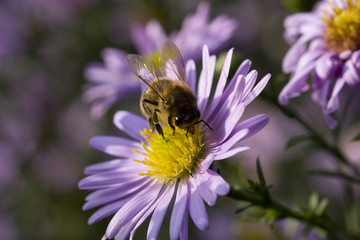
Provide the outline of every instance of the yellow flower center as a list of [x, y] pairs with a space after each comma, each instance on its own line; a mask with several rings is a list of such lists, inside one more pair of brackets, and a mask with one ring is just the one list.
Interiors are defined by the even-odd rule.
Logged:
[[197, 125], [195, 129], [194, 133], [189, 133], [186, 137], [186, 131], [177, 127], [174, 135], [172, 130], [168, 125], [163, 123], [163, 129], [165, 140], [163, 138], [160, 134], [152, 132], [145, 128], [141, 133], [148, 143], [147, 146], [143, 141], [142, 144], [144, 152], [140, 152], [134, 149], [135, 151], [144, 155], [146, 157], [142, 160], [138, 160], [134, 159], [134, 161], [142, 163], [147, 166], [147, 172], [139, 175], [147, 175], [152, 179], [158, 179], [163, 182], [176, 181], [181, 178], [187, 177], [196, 171], [199, 162], [204, 157], [206, 152], [204, 143], [205, 137]]
[[346, 50], [350, 50], [354, 51], [360, 49], [360, 0], [347, 0], [348, 8], [345, 9], [341, 9], [337, 7], [333, 6], [334, 14], [321, 19], [326, 22], [327, 25], [324, 37], [327, 43], [327, 47], [335, 52], [340, 53]]

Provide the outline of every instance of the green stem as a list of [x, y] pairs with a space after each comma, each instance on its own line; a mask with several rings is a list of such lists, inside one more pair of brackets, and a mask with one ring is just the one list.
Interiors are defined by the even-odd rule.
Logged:
[[341, 162], [352, 170], [358, 175], [360, 175], [360, 172], [358, 168], [349, 161], [347, 159], [341, 151], [335, 146], [331, 145], [326, 141], [324, 139], [311, 125], [306, 122], [296, 110], [289, 107], [289, 106], [285, 107], [279, 104], [275, 98], [275, 100], [271, 97], [266, 94], [263, 94], [263, 97], [278, 108], [280, 110], [288, 117], [296, 120], [305, 128], [312, 134], [312, 139], [320, 146], [324, 149], [326, 150], [336, 157]]
[[329, 232], [333, 232], [336, 231], [340, 232], [348, 237], [348, 239], [360, 240], [360, 236], [353, 233], [348, 232], [345, 227], [334, 222], [329, 218], [324, 215], [319, 216], [312, 214], [302, 213], [291, 209], [271, 199], [270, 200], [266, 200], [258, 194], [242, 190], [236, 190], [232, 188], [227, 196], [236, 200], [245, 201], [263, 208], [276, 211], [280, 217], [278, 218], [289, 217], [301, 221], [309, 225], [318, 227], [323, 229]]

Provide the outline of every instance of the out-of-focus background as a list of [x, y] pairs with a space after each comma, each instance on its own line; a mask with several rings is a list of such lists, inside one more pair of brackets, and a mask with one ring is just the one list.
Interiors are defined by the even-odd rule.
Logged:
[[[84, 70], [90, 62], [102, 62], [101, 51], [108, 46], [132, 53], [137, 52], [130, 36], [131, 28], [134, 24], [144, 24], [151, 19], [158, 19], [167, 33], [179, 30], [185, 16], [196, 11], [199, 1], [131, 0], [1, 0], [0, 5], [0, 230], [0, 239], [8, 240], [19, 239], [101, 239], [106, 229], [109, 218], [90, 226], [86, 223], [93, 210], [83, 212], [81, 207], [88, 192], [79, 190], [76, 184], [83, 176], [83, 168], [89, 164], [112, 159], [88, 146], [90, 138], [97, 135], [119, 135], [112, 123], [112, 117], [117, 110], [126, 109], [140, 114], [138, 105], [139, 95], [133, 95], [118, 102], [102, 118], [95, 120], [89, 116], [90, 105], [82, 97], [85, 82]], [[259, 155], [268, 182], [274, 186], [271, 190], [275, 198], [289, 206], [305, 206], [311, 193], [317, 190], [321, 198], [329, 198], [329, 214], [342, 223], [344, 200], [338, 197], [344, 182], [306, 175], [308, 170], [321, 167], [330, 169], [337, 166], [331, 155], [315, 149], [311, 144], [303, 143], [287, 150], [283, 149], [290, 138], [307, 132], [296, 121], [288, 119], [275, 107], [261, 97], [246, 108], [244, 119], [263, 113], [270, 115], [270, 122], [266, 128], [246, 142], [253, 150], [218, 166], [222, 176], [234, 185], [246, 185], [246, 178], [256, 179], [255, 160]], [[221, 50], [235, 48], [235, 61], [238, 65], [245, 58], [251, 59], [260, 77], [271, 72], [273, 81], [286, 81], [286, 76], [281, 75], [281, 61], [288, 48], [283, 38], [283, 18], [289, 14], [299, 11], [311, 10], [315, 0], [293, 0], [289, 1], [263, 0], [212, 0], [211, 4], [211, 19], [223, 13], [236, 21], [238, 25], [233, 36]], [[266, 223], [253, 223], [250, 216], [236, 215], [235, 210], [245, 204], [220, 196], [215, 207], [209, 208], [210, 230], [203, 232], [190, 223], [190, 239], [293, 239], [298, 232], [298, 224], [294, 221], [283, 221], [270, 228]], [[348, 142], [359, 129], [359, 111], [354, 104], [349, 104], [350, 112], [343, 127], [338, 132], [341, 146], [353, 161], [359, 160], [360, 144]], [[293, 101], [303, 116], [325, 135], [330, 134], [322, 119], [320, 109], [311, 102], [309, 93]], [[168, 239], [168, 222], [165, 218], [159, 239]], [[137, 232], [136, 239], [143, 239], [146, 234], [146, 224]], [[270, 83], [265, 92], [271, 94], [273, 90]], [[359, 94], [354, 94], [353, 100], [359, 102]], [[351, 90], [345, 89], [344, 97]]]

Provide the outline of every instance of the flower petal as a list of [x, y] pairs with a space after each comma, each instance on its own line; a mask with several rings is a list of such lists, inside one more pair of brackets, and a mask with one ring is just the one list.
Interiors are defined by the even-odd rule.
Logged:
[[349, 60], [347, 60], [344, 67], [343, 76], [347, 83], [348, 84], [353, 87], [360, 87], [360, 50], [354, 52]]
[[196, 91], [196, 66], [194, 61], [192, 60], [188, 60], [186, 64], [186, 73], [188, 80], [190, 88], [195, 94]]
[[141, 135], [139, 130], [141, 130], [145, 128], [148, 128], [148, 126], [145, 119], [135, 114], [125, 111], [118, 111], [114, 116], [113, 122], [118, 128], [119, 129], [124, 132], [131, 137], [137, 140], [142, 141], [143, 141], [143, 137]]
[[183, 219], [182, 224], [181, 222], [180, 236], [180, 240], [188, 240], [188, 214], [186, 214]]
[[134, 161], [131, 159], [114, 159], [116, 160], [112, 160], [98, 163], [86, 167], [84, 171], [86, 175], [90, 175], [100, 173], [102, 172], [111, 170], [115, 168], [118, 168], [134, 164]]
[[335, 53], [329, 52], [330, 53], [325, 53], [317, 60], [315, 70], [317, 75], [322, 79], [328, 79], [332, 77], [332, 76], [338, 67], [342, 65], [341, 61], [338, 58]]
[[114, 240], [123, 240], [127, 239], [129, 235], [130, 235], [129, 239], [132, 240], [135, 233], [138, 227], [138, 225], [141, 225], [149, 216], [154, 210], [159, 201], [161, 193], [151, 201], [148, 204], [148, 205], [143, 208], [122, 227], [121, 228], [114, 238]]
[[144, 177], [137, 174], [139, 173], [139, 169], [133, 169], [129, 168], [128, 171], [127, 171], [123, 169], [117, 169], [103, 173], [95, 174], [87, 177], [81, 180], [78, 185], [80, 189], [89, 189], [87, 190], [96, 189], [116, 186], [126, 181], [137, 180]]
[[156, 20], [150, 20], [145, 26], [145, 27], [139, 25], [135, 25], [132, 27], [132, 31], [131, 33], [133, 41], [140, 53], [144, 55], [145, 54], [150, 54], [160, 49], [165, 42], [167, 38], [167, 37], [160, 23]]
[[245, 59], [238, 68], [231, 80], [231, 81], [225, 90], [224, 94], [225, 92], [226, 94], [227, 89], [229, 90], [233, 89], [231, 87], [231, 82], [235, 82], [239, 75], [247, 75], [250, 69], [251, 65], [252, 64], [250, 60], [246, 59]]
[[235, 134], [242, 129], [247, 129], [249, 130], [247, 134], [241, 139], [238, 141], [242, 141], [252, 136], [265, 127], [269, 121], [269, 119], [267, 115], [263, 114], [258, 114], [260, 115], [255, 116], [240, 123], [236, 125], [234, 129], [232, 135], [231, 133], [230, 137], [234, 134]]
[[271, 74], [267, 74], [267, 75], [260, 80], [260, 81], [254, 88], [246, 97], [244, 100], [244, 102], [247, 106], [250, 103], [260, 94], [267, 84], [271, 76]]
[[91, 118], [96, 119], [100, 119], [106, 112], [118, 99], [118, 97], [123, 97], [121, 96], [110, 96], [112, 97], [107, 97], [101, 100], [97, 101], [91, 106], [90, 113]]
[[245, 87], [245, 78], [243, 75], [239, 75], [237, 80], [234, 85], [232, 91], [227, 95], [223, 95], [218, 103], [216, 107], [212, 112], [208, 111], [207, 112], [204, 117], [204, 119], [207, 119], [210, 124], [216, 126], [222, 123], [224, 118], [225, 118], [231, 114], [235, 107], [237, 107], [243, 96], [243, 91]]
[[106, 205], [99, 209], [94, 213], [92, 214], [88, 220], [88, 224], [91, 225], [113, 214], [118, 211], [121, 207], [123, 207], [127, 199], [123, 199], [125, 200], [120, 200]]
[[110, 222], [106, 230], [106, 236], [109, 238], [113, 238], [121, 229], [124, 226], [143, 209], [150, 206], [152, 202], [158, 195], [161, 189], [161, 185], [154, 183], [153, 186], [149, 187], [145, 189], [127, 202], [114, 216]]
[[298, 63], [299, 58], [306, 52], [306, 47], [307, 49], [306, 43], [307, 42], [302, 39], [299, 39], [288, 51], [284, 57], [282, 64], [282, 69], [284, 73], [290, 73], [294, 71], [295, 70]]
[[193, 177], [194, 182], [197, 186], [198, 192], [199, 190], [200, 195], [206, 203], [210, 206], [214, 206], [214, 205], [216, 202], [217, 194], [212, 191], [209, 190], [208, 183], [208, 177], [209, 175], [205, 172], [204, 174], [200, 173]]
[[158, 236], [159, 231], [167, 209], [169, 204], [171, 200], [175, 189], [175, 185], [172, 185], [172, 186], [166, 189], [164, 195], [157, 205], [157, 206], [152, 216], [148, 229], [147, 239], [152, 240], [156, 240]]
[[200, 195], [199, 191], [196, 187], [195, 183], [190, 179], [189, 178], [190, 192], [191, 190], [190, 199], [189, 210], [191, 218], [193, 219], [193, 221], [197, 227], [201, 230], [206, 230], [209, 226], [208, 218], [205, 206], [203, 201]]
[[107, 69], [103, 64], [99, 63], [92, 63], [87, 66], [84, 72], [84, 78], [88, 79], [91, 83], [95, 83], [102, 84], [117, 82], [120, 80], [116, 78], [118, 74], [115, 74]]
[[309, 86], [306, 81], [309, 73], [314, 70], [316, 61], [323, 53], [323, 51], [317, 51], [313, 52], [307, 51], [300, 59], [296, 71], [287, 84], [280, 93], [279, 98], [279, 103], [283, 105], [287, 105], [290, 98], [297, 97], [303, 92], [307, 90]]
[[104, 190], [98, 190], [92, 194], [96, 193], [96, 197], [92, 196], [91, 195], [91, 200], [87, 198], [87, 202], [83, 205], [83, 210], [87, 210], [96, 207], [107, 204], [111, 202], [126, 199], [133, 196], [140, 190], [148, 186], [149, 182], [148, 178], [143, 177], [142, 179], [138, 179], [135, 181], [130, 181], [129, 180], [130, 184], [125, 182], [125, 183], [115, 187], [103, 189]]
[[345, 83], [346, 82], [344, 78], [339, 78], [336, 82], [333, 89], [332, 93], [327, 105], [327, 109], [326, 109], [328, 113], [332, 113], [333, 112], [339, 108], [339, 100], [338, 96]]
[[209, 183], [208, 185], [210, 190], [215, 192], [217, 194], [223, 196], [229, 193], [230, 189], [230, 186], [220, 175], [213, 171], [209, 169], [208, 171], [207, 169], [207, 174], [211, 175], [208, 177], [209, 181]]
[[241, 103], [240, 103], [224, 120], [223, 118], [223, 123], [216, 125], [212, 126], [214, 127], [213, 133], [214, 132], [210, 137], [209, 141], [214, 142], [220, 142], [227, 138], [233, 130], [235, 126], [239, 120], [242, 115], [245, 108], [245, 104]]
[[255, 70], [251, 70], [245, 77], [245, 85], [243, 90], [243, 95], [246, 96], [249, 94], [255, 85], [258, 76], [258, 72]]
[[217, 154], [221, 154], [227, 152], [231, 147], [237, 143], [247, 135], [249, 131], [248, 129], [243, 129], [233, 134], [228, 138], [219, 144], [219, 147], [221, 147], [220, 151], [217, 152]]
[[178, 185], [176, 197], [170, 221], [170, 239], [173, 240], [178, 239], [184, 218], [187, 217], [187, 209], [189, 194], [190, 194], [187, 183], [184, 179], [181, 179]]
[[214, 159], [215, 155], [210, 153], [210, 155], [209, 153], [206, 157], [201, 163], [199, 167], [200, 167], [201, 171], [205, 171], [209, 168], [212, 163]]
[[233, 53], [233, 49], [232, 49], [228, 51], [228, 52], [225, 60], [223, 66], [218, 83], [217, 84], [216, 88], [211, 104], [208, 109], [207, 112], [212, 113], [214, 109], [218, 104], [220, 100], [228, 78], [231, 62], [232, 55]]
[[[242, 63], [238, 68], [236, 72], [227, 86], [224, 91], [221, 98], [226, 100], [227, 98], [228, 100], [229, 96], [233, 91], [240, 78], [238, 77], [241, 75], [247, 75], [249, 70], [251, 66], [251, 61], [247, 59], [242, 62]], [[220, 105], [223, 102], [219, 102]]]
[[214, 56], [209, 56], [209, 51], [206, 45], [205, 45], [203, 49], [203, 68], [200, 75], [197, 91], [198, 103], [198, 107], [200, 111], [200, 112], [204, 112], [205, 108], [207, 104], [211, 89], [213, 78], [215, 67], [216, 57]]
[[[298, 38], [301, 34], [305, 33], [304, 30], [306, 27], [317, 24], [315, 26], [319, 27], [319, 25], [324, 25], [324, 23], [320, 20], [319, 22], [319, 17], [317, 14], [311, 13], [295, 13], [297, 14], [290, 15], [285, 18], [284, 22], [285, 32], [284, 36], [286, 40], [290, 43], [294, 43]], [[319, 32], [319, 28], [318, 27], [318, 32]], [[321, 35], [321, 30], [320, 33]]]
[[213, 159], [216, 160], [221, 160], [229, 158], [241, 152], [246, 151], [251, 149], [250, 147], [246, 146], [240, 146], [242, 147], [237, 147], [232, 149], [225, 152], [223, 152], [216, 154], [215, 158]]
[[[130, 236], [129, 240], [133, 240], [134, 235], [137, 229], [147, 218], [154, 210], [156, 206], [162, 205], [164, 204], [160, 204], [160, 201], [163, 201], [164, 198], [170, 198], [169, 202], [170, 201], [173, 195], [174, 190], [175, 188], [175, 184], [169, 183], [165, 185], [164, 186], [158, 197], [154, 203], [153, 203], [151, 208], [149, 208], [145, 214], [138, 220], [135, 226], [132, 230]], [[159, 223], [161, 226], [162, 221]]]
[[144, 178], [134, 181], [124, 182], [124, 183], [116, 187], [103, 189], [98, 190], [91, 193], [84, 199], [87, 201], [94, 200], [94, 199], [107, 197], [108, 196], [117, 195], [125, 189], [131, 189], [139, 185], [142, 186], [144, 182], [145, 182], [149, 179], [145, 177], [142, 177]]
[[90, 144], [92, 147], [98, 150], [114, 156], [120, 157], [133, 158], [132, 156], [135, 155], [139, 155], [135, 153], [133, 149], [141, 149], [141, 144], [138, 142], [123, 138], [118, 137], [104, 136], [98, 136], [91, 139]]

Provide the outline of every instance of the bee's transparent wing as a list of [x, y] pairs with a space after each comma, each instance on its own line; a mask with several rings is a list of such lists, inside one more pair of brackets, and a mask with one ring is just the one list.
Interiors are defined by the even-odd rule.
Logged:
[[162, 76], [165, 76], [171, 79], [180, 81], [189, 86], [188, 80], [187, 79], [183, 60], [179, 50], [175, 44], [169, 41], [168, 41], [163, 45], [159, 61], [159, 67], [161, 71]]
[[126, 59], [127, 64], [133, 73], [137, 76], [147, 84], [149, 85], [149, 83], [155, 79], [159, 78], [161, 76], [161, 72], [160, 71], [154, 62], [150, 59], [146, 57], [138, 55], [133, 54], [129, 54]]
[[155, 80], [157, 80], [162, 77], [162, 73], [161, 72], [154, 62], [149, 58], [143, 56], [132, 54], [131, 54], [127, 56], [126, 60], [127, 64], [133, 73], [143, 81], [158, 94], [161, 99], [163, 99], [163, 97], [159, 94], [163, 92], [163, 90], [160, 85], [156, 81], [151, 84], [149, 83]]

